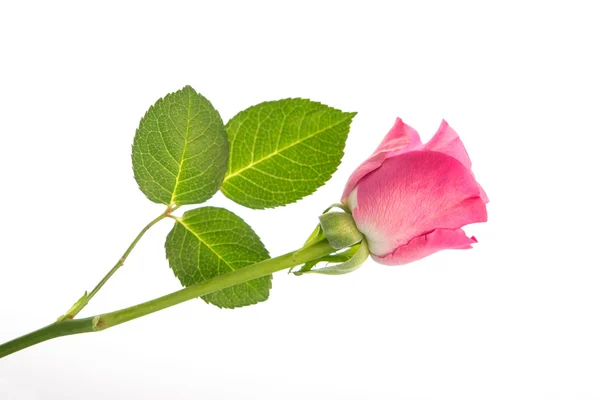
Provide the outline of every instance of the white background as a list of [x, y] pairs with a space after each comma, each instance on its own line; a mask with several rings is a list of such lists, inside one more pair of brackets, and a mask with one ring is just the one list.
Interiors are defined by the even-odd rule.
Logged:
[[[104, 332], [53, 340], [0, 360], [0, 400], [61, 399], [600, 399], [600, 295], [598, 161], [600, 67], [598, 14], [591, 1], [445, 2], [270, 2], [3, 2], [0, 7], [0, 343], [47, 324], [62, 313], [108, 271], [137, 232], [164, 208], [145, 199], [131, 175], [130, 146], [140, 118], [157, 99], [188, 84], [210, 99], [225, 120], [252, 104], [288, 97], [308, 97], [347, 111], [357, 111], [341, 167], [328, 184], [304, 200], [287, 207], [264, 211], [247, 210], [218, 195], [208, 203], [233, 209], [254, 227], [274, 256], [297, 248], [311, 231], [322, 208], [338, 200], [347, 176], [377, 145], [399, 115], [428, 139], [444, 117], [459, 132], [472, 158], [475, 174], [490, 196], [489, 222], [465, 229], [481, 241], [472, 251], [446, 251], [403, 267], [387, 267], [368, 261], [359, 271], [343, 277], [276, 275], [269, 302], [228, 312], [195, 300]], [[172, 221], [163, 221], [144, 238], [126, 263], [83, 313], [88, 315], [122, 308], [180, 288], [164, 257], [163, 243]]]

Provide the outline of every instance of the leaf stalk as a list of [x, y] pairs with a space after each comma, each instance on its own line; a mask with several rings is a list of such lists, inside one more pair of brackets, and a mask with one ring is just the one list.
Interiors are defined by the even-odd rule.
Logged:
[[170, 205], [163, 213], [146, 225], [138, 234], [115, 265], [111, 269], [94, 288], [89, 294], [87, 292], [76, 302], [71, 307], [68, 311], [57, 319], [58, 322], [72, 319], [79, 313], [100, 290], [125, 262], [127, 258], [137, 244], [143, 236], [150, 228], [163, 219], [170, 216], [171, 212], [175, 210], [178, 207]]

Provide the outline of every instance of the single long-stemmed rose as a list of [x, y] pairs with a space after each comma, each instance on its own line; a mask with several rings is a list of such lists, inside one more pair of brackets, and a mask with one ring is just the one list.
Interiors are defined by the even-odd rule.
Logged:
[[[402, 264], [417, 260], [442, 249], [469, 248], [476, 239], [467, 237], [461, 229], [466, 224], [485, 221], [487, 197], [471, 173], [469, 157], [456, 133], [444, 122], [431, 141], [423, 146], [417, 133], [399, 119], [378, 148], [350, 177], [342, 196], [342, 203], [330, 207], [321, 215], [316, 229], [300, 249], [272, 259], [253, 229], [231, 211], [216, 207], [198, 207], [177, 216], [172, 213], [184, 205], [197, 205], [207, 200], [219, 189], [229, 198], [245, 207], [261, 209], [286, 205], [308, 195], [327, 181], [340, 162], [346, 137], [354, 115], [303, 99], [289, 99], [259, 104], [237, 114], [225, 125], [211, 103], [188, 86], [157, 101], [142, 119], [134, 140], [133, 153], [134, 174], [142, 192], [152, 201], [166, 206], [165, 211], [142, 230], [118, 262], [90, 293], [85, 293], [58, 321], [0, 346], [0, 358], [50, 339], [74, 334], [101, 331], [197, 297], [220, 307], [233, 308], [254, 304], [268, 299], [272, 273], [288, 269], [299, 275], [306, 273], [337, 275], [354, 271], [371, 255], [375, 261], [386, 264]], [[144, 233], [156, 223], [168, 219], [175, 221], [165, 245], [170, 267], [185, 288], [176, 292], [131, 307], [86, 318], [75, 318], [123, 264]]]

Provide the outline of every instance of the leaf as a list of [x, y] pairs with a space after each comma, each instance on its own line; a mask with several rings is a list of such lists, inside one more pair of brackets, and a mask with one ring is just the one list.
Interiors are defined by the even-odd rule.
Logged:
[[[166, 252], [171, 268], [183, 286], [190, 286], [244, 267], [269, 258], [268, 252], [252, 228], [235, 214], [223, 208], [203, 207], [186, 212], [176, 223], [166, 240]], [[234, 308], [254, 304], [268, 299], [271, 283], [271, 275], [215, 292], [202, 297], [205, 301], [224, 308]]]
[[209, 101], [188, 85], [182, 89], [159, 100], [150, 108], [140, 122], [134, 139], [132, 155], [134, 176], [142, 192], [153, 202], [170, 205], [199, 204], [211, 198], [219, 188], [227, 168], [228, 148], [228, 139], [221, 117]]
[[329, 179], [339, 166], [352, 119], [356, 113], [348, 113], [305, 99], [285, 99], [285, 100], [265, 102], [251, 107], [239, 113], [227, 123], [226, 127], [230, 142], [230, 151], [228, 168], [221, 190], [227, 197], [244, 206], [257, 209], [268, 208], [285, 205], [296, 201], [312, 193]]

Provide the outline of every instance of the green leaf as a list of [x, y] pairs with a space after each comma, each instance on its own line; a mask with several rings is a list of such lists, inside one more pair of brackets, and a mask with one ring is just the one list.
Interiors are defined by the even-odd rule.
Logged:
[[[173, 272], [184, 286], [190, 286], [244, 267], [269, 258], [268, 252], [252, 228], [235, 214], [223, 208], [203, 207], [186, 212], [176, 223], [166, 240], [166, 254]], [[205, 301], [224, 308], [234, 308], [258, 303], [267, 299], [271, 285], [271, 275], [253, 280], [202, 297]]]
[[221, 117], [209, 101], [188, 85], [177, 92], [169, 94], [155, 103], [141, 120], [134, 139], [132, 155], [134, 176], [142, 192], [153, 202], [171, 205], [198, 204], [211, 198], [217, 191], [227, 170], [228, 144], [227, 135]]
[[280, 206], [294, 202], [312, 193], [329, 179], [339, 166], [352, 119], [356, 113], [348, 113], [305, 99], [283, 99], [285, 100], [266, 102], [250, 107], [233, 117], [226, 126], [230, 142], [230, 153], [227, 173], [221, 187], [222, 192], [232, 200], [247, 207], [258, 209]]

